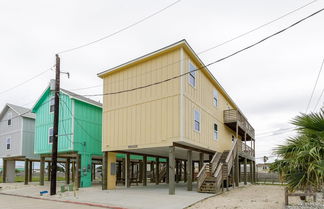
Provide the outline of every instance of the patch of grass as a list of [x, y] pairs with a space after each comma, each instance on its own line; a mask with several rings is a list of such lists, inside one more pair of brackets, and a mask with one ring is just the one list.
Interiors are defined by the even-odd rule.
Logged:
[[[23, 176], [16, 176], [15, 178], [15, 182], [24, 182], [24, 178], [26, 177]], [[32, 180], [32, 182], [39, 182], [39, 177], [33, 177]], [[57, 181], [63, 181], [66, 179], [63, 177], [57, 177]], [[3, 183], [3, 179], [1, 175], [0, 178], [0, 183]], [[45, 182], [47, 180], [46, 176], [45, 178]]]

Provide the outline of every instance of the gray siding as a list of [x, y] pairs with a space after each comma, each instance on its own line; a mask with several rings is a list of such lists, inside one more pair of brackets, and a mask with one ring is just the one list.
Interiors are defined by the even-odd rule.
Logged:
[[[21, 145], [21, 133], [22, 121], [21, 117], [17, 117], [17, 114], [17, 113], [8, 108], [7, 111], [2, 118], [0, 122], [0, 157], [4, 157], [21, 156], [22, 154]], [[11, 149], [7, 151], [6, 145], [6, 141], [9, 136], [11, 139]], [[9, 126], [7, 122], [9, 115], [10, 112], [12, 115], [12, 117], [16, 117], [17, 118], [12, 119], [12, 124]]]
[[35, 127], [35, 120], [33, 119], [27, 118], [23, 118], [23, 126], [22, 149], [22, 154], [27, 157], [30, 158], [36, 158], [40, 157], [38, 155], [34, 155], [34, 145]]

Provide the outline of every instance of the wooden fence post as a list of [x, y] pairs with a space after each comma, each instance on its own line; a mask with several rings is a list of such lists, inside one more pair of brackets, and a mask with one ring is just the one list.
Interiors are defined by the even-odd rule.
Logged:
[[285, 187], [285, 206], [289, 205], [288, 204], [288, 189], [289, 188]]

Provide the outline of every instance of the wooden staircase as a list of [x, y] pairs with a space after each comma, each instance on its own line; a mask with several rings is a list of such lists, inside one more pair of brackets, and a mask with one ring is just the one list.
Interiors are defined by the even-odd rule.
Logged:
[[217, 193], [220, 189], [225, 180], [227, 185], [228, 183], [229, 185], [229, 180], [230, 172], [234, 164], [234, 160], [237, 155], [237, 148], [238, 146], [237, 139], [235, 139], [231, 149], [230, 151], [225, 151], [221, 153], [216, 152], [211, 161], [211, 162], [204, 164], [202, 168], [199, 172], [197, 176], [197, 180], [198, 184], [197, 190], [198, 192], [207, 193]]

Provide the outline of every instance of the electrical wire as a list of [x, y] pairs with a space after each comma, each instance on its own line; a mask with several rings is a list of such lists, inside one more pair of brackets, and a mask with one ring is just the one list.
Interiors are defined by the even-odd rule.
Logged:
[[78, 49], [83, 48], [96, 43], [102, 41], [115, 35], [122, 32], [139, 24], [155, 16], [173, 6], [181, 1], [182, 0], [177, 0], [171, 4], [149, 15], [129, 25], [114, 32], [110, 34], [95, 40], [81, 45], [79, 46], [64, 50], [57, 53], [57, 54], [61, 54], [73, 51]]
[[83, 96], [87, 96], [89, 97], [94, 96], [99, 96], [114, 95], [133, 91], [146, 88], [153, 86], [176, 79], [189, 74], [190, 73], [195, 72], [208, 67], [215, 64], [223, 61], [229, 58], [249, 49], [273, 37], [280, 34], [293, 27], [323, 11], [324, 9], [324, 8], [321, 9], [299, 20], [285, 28], [278, 31], [254, 43], [248, 46], [228, 55], [201, 67], [198, 68], [192, 71], [181, 74], [164, 80], [149, 84], [133, 88], [120, 91], [104, 93], [102, 94], [95, 94], [81, 95]]
[[318, 1], [319, 0], [314, 0], [304, 5], [289, 12], [277, 18], [259, 26], [255, 28], [237, 36], [223, 42], [215, 46], [209, 48], [198, 53], [199, 54], [205, 53], [211, 50], [226, 44], [240, 38], [249, 34], [266, 26], [278, 21], [279, 20], [285, 17], [302, 9]]
[[[319, 97], [313, 110], [314, 111], [315, 111], [320, 102], [322, 97], [324, 93], [324, 87], [323, 90], [321, 92], [320, 97]], [[321, 72], [323, 68], [324, 60], [323, 58], [323, 60], [320, 71]]]
[[0, 91], [0, 95], [10, 91], [25, 84], [34, 79], [46, 73], [47, 71], [52, 70], [52, 67], [48, 69], [44, 71], [43, 71], [40, 73], [32, 77], [31, 78], [24, 81], [16, 85], [1, 92]]
[[[323, 68], [324, 60], [323, 58], [323, 61], [322, 61], [320, 69], [318, 74], [317, 77], [315, 84], [312, 91], [310, 99], [309, 99], [307, 107], [305, 112], [306, 114], [308, 110], [311, 103], [311, 101], [313, 97], [317, 84]], [[317, 106], [317, 103], [316, 106], [314, 109], [315, 110]]]

